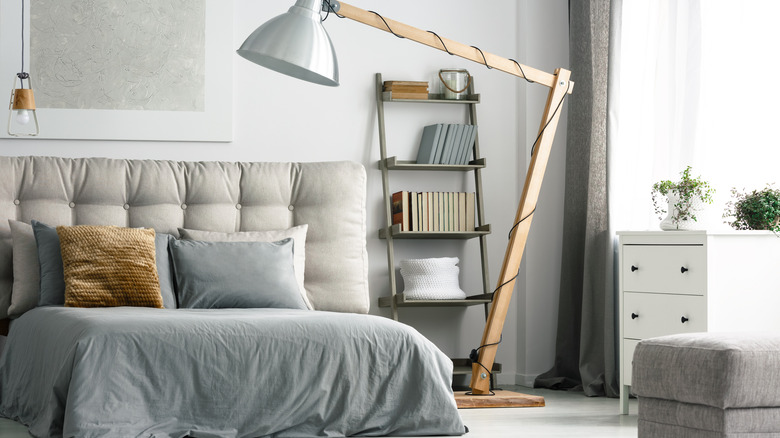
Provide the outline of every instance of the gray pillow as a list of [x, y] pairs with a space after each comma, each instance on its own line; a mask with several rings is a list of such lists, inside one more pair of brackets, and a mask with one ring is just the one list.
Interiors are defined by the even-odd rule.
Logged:
[[[37, 244], [38, 258], [40, 269], [40, 294], [37, 306], [64, 305], [65, 299], [65, 292], [64, 271], [60, 246], [60, 240], [55, 228], [32, 219], [31, 223]], [[176, 308], [176, 299], [174, 291], [174, 282], [172, 274], [170, 257], [168, 253], [168, 241], [175, 239], [172, 235], [161, 233], [155, 233], [155, 256], [162, 299], [164, 308]]]
[[38, 253], [38, 259], [40, 267], [40, 295], [37, 306], [64, 305], [65, 284], [64, 279], [64, 271], [61, 253], [59, 237], [55, 228], [34, 220], [31, 221], [36, 241]]
[[9, 315], [13, 317], [18, 316], [37, 306], [39, 298], [40, 283], [39, 272], [39, 266], [36, 241], [31, 224], [9, 219], [8, 221], [12, 236], [13, 255], [12, 259], [13, 273], [13, 281], [11, 301], [8, 311]]
[[188, 240], [175, 240], [170, 243], [179, 304], [180, 308], [279, 308], [308, 309], [299, 292], [293, 265], [293, 240], [289, 238], [276, 242], [212, 242]]
[[175, 292], [175, 287], [169, 250], [169, 243], [176, 239], [173, 235], [162, 233], [155, 233], [155, 249], [156, 265], [159, 281], [161, 294], [163, 301], [163, 307], [167, 309], [173, 309], [177, 308]]
[[310, 310], [314, 309], [308, 297], [306, 289], [304, 287], [304, 276], [306, 260], [306, 256], [305, 245], [308, 227], [307, 223], [282, 230], [250, 231], [231, 232], [231, 233], [178, 228], [181, 238], [187, 240], [230, 242], [273, 242], [282, 240], [288, 238], [294, 238], [293, 252], [294, 254], [294, 268], [300, 292], [305, 303]]

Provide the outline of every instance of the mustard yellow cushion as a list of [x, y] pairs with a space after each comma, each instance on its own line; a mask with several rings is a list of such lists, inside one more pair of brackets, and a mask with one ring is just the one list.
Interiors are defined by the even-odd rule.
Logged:
[[65, 284], [65, 306], [76, 307], [104, 307], [127, 306], [163, 308], [163, 304], [160, 289], [155, 257], [155, 233], [153, 229], [126, 228], [111, 226], [57, 226], [57, 232], [60, 238]]

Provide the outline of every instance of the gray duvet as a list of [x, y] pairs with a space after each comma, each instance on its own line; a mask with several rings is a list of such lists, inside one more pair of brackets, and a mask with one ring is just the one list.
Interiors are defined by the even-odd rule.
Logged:
[[27, 423], [33, 436], [98, 437], [256, 437], [265, 436], [288, 437], [371, 435], [462, 435], [465, 430], [450, 390], [452, 362], [424, 337], [408, 326], [378, 316], [280, 309], [167, 310], [124, 307], [93, 309], [42, 307], [29, 311], [13, 323], [0, 363], [0, 415]]

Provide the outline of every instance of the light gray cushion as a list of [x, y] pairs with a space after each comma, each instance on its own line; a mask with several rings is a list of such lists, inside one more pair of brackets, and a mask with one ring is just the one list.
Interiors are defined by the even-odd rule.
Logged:
[[305, 243], [308, 226], [307, 223], [284, 230], [256, 231], [249, 231], [229, 233], [198, 230], [193, 230], [182, 228], [178, 229], [181, 239], [207, 241], [244, 242], [258, 241], [261, 242], [273, 242], [289, 238], [294, 239], [294, 266], [296, 278], [302, 297], [308, 308], [313, 310], [304, 285], [304, 276], [306, 260], [305, 249]]
[[[645, 397], [639, 397], [638, 419], [642, 437], [648, 436], [707, 437], [726, 437], [757, 436], [752, 434], [780, 434], [780, 407], [719, 409], [714, 407]], [[648, 430], [656, 430], [665, 432], [674, 431], [676, 432], [656, 435], [648, 434]]]
[[8, 220], [11, 231], [13, 242], [13, 272], [14, 277], [12, 297], [8, 312], [10, 316], [15, 317], [37, 306], [39, 297], [40, 285], [39, 266], [36, 241], [31, 224], [13, 220]]
[[[35, 269], [39, 269], [40, 275], [40, 283], [35, 293], [38, 297], [37, 305], [41, 306], [56, 305], [63, 305], [65, 301], [65, 288], [64, 271], [59, 237], [55, 228], [35, 220], [31, 220], [37, 246], [37, 259]], [[156, 264], [164, 308], [176, 308], [176, 300], [174, 292], [174, 283], [170, 258], [168, 254], [168, 242], [175, 237], [165, 233], [156, 233], [155, 240], [155, 248]]]
[[770, 333], [692, 333], [667, 336], [643, 340], [637, 345], [633, 359], [632, 391], [640, 398], [645, 397], [724, 408], [780, 407], [780, 334]]
[[366, 313], [369, 309], [366, 209], [366, 174], [363, 165], [353, 162], [285, 163], [259, 162], [202, 162], [92, 158], [69, 158], [33, 156], [17, 157], [0, 156], [0, 318], [6, 317], [12, 293], [12, 238], [6, 218], [28, 222], [32, 219], [55, 225], [107, 225], [154, 228], [157, 232], [178, 235], [177, 227], [225, 232], [277, 230], [307, 223], [305, 286], [313, 307], [319, 310]]
[[184, 308], [280, 308], [307, 309], [299, 290], [293, 265], [293, 240], [289, 238], [278, 242], [211, 242], [188, 240], [177, 240], [170, 243], [177, 288], [179, 307]]

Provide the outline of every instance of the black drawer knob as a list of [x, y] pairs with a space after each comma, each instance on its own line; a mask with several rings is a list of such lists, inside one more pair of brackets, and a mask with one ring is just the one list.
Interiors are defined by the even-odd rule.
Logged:
[[684, 316], [682, 316], [681, 319], [681, 323], [683, 323], [683, 324], [687, 322], [688, 320], [689, 322], [689, 318], [688, 318]]
[[631, 268], [631, 272], [633, 272], [639, 269], [638, 267], [632, 265]]
[[635, 313], [631, 313], [631, 318], [634, 319], [638, 318], [639, 316], [639, 315]]
[[683, 274], [689, 270], [689, 269], [685, 267], [681, 267], [680, 270], [682, 274], [683, 272]]

